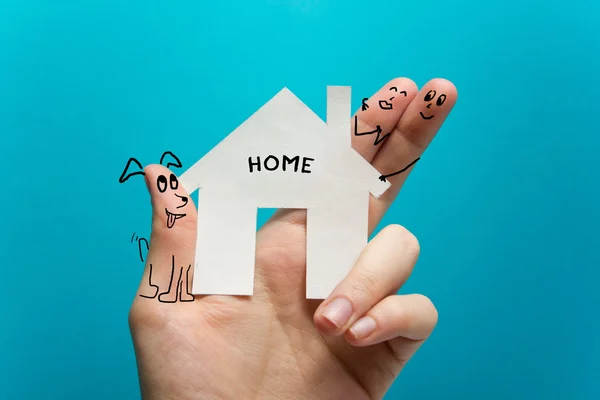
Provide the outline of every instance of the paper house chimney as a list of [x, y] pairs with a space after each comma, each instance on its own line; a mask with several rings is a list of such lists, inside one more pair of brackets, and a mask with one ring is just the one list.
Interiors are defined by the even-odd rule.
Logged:
[[351, 88], [346, 86], [327, 86], [327, 107], [326, 122], [332, 135], [337, 135], [342, 145], [351, 146], [351, 127], [350, 123], [351, 117]]

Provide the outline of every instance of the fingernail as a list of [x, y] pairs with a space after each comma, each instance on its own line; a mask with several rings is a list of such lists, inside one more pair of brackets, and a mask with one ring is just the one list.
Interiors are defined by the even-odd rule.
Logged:
[[324, 317], [337, 327], [340, 328], [347, 324], [352, 314], [352, 306], [350, 302], [346, 299], [341, 297], [336, 299], [326, 306], [322, 314]]
[[370, 335], [374, 331], [376, 327], [376, 323], [374, 319], [370, 316], [366, 316], [361, 318], [353, 324], [350, 330], [352, 336], [356, 339], [361, 339]]

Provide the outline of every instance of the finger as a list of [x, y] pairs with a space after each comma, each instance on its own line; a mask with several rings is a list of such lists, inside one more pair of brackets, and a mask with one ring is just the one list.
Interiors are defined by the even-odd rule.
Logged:
[[[431, 335], [437, 323], [438, 317], [436, 308], [428, 298], [422, 295], [414, 294], [412, 295], [395, 295], [387, 297], [381, 301], [353, 324], [345, 334], [346, 341], [355, 346], [369, 346], [391, 340], [398, 337], [414, 341], [425, 340]], [[394, 349], [400, 351], [402, 349]]]
[[389, 82], [370, 98], [362, 99], [361, 109], [355, 114], [351, 122], [352, 132], [352, 147], [368, 161], [372, 161], [378, 151], [389, 138], [393, 129], [417, 93], [418, 89], [415, 83], [407, 78], [396, 78]]
[[384, 298], [396, 292], [404, 283], [410, 275], [419, 255], [419, 245], [415, 237], [403, 227], [396, 225], [390, 225], [381, 231], [367, 246], [346, 278], [335, 288], [331, 294], [318, 308], [314, 316], [315, 325], [321, 333], [332, 336], [338, 336], [342, 334], [370, 309]]
[[425, 85], [408, 107], [398, 122], [385, 144], [376, 155], [372, 164], [393, 185], [378, 199], [371, 199], [370, 225], [372, 229], [379, 221], [397, 196], [402, 186], [409, 174], [421, 161], [417, 161], [434, 138], [454, 106], [458, 97], [456, 88], [450, 81], [443, 79], [433, 79]]
[[191, 290], [195, 250], [197, 212], [192, 200], [180, 184], [175, 174], [168, 169], [160, 165], [152, 165], [145, 168], [145, 175], [147, 187], [151, 197], [152, 207], [152, 230], [149, 249], [146, 261], [146, 267], [138, 291], [138, 295], [143, 298], [153, 299], [165, 303], [174, 303], [180, 301], [192, 301]]

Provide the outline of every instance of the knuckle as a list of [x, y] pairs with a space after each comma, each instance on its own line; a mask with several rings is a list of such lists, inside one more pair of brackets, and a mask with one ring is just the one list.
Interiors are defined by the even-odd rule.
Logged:
[[358, 298], [366, 296], [368, 298], [377, 298], [379, 297], [382, 286], [381, 278], [376, 275], [374, 272], [364, 271], [357, 275], [353, 282], [351, 286], [351, 298]]
[[397, 242], [401, 243], [404, 250], [412, 259], [417, 260], [420, 254], [420, 244], [416, 236], [403, 226], [395, 224], [391, 224], [385, 228], [386, 234], [393, 235], [396, 239]]

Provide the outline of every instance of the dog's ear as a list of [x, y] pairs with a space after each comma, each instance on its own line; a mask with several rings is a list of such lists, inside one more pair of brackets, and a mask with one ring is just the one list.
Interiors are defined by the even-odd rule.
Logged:
[[171, 165], [177, 168], [181, 168], [182, 166], [181, 162], [172, 152], [168, 151], [166, 151], [162, 156], [160, 162], [160, 164], [166, 166], [168, 169]]
[[[133, 176], [138, 175], [146, 175], [141, 164], [138, 160], [134, 158], [130, 158], [127, 163], [124, 170], [119, 179], [119, 183], [123, 183]], [[136, 164], [133, 167], [132, 164]]]

